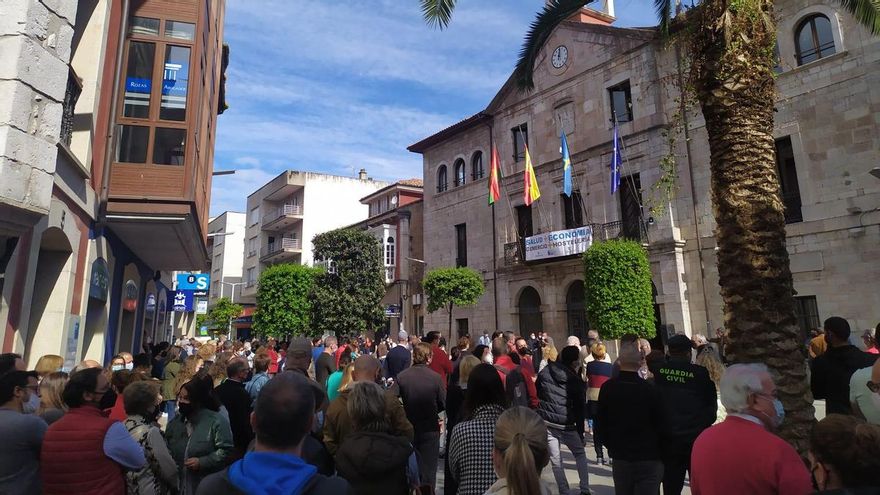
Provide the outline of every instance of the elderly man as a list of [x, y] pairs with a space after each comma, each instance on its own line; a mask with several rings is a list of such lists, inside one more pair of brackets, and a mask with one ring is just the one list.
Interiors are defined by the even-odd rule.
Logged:
[[[328, 408], [323, 428], [325, 446], [334, 457], [339, 447], [352, 430], [352, 425], [347, 406], [350, 393], [349, 388], [341, 392]], [[411, 443], [414, 436], [413, 426], [408, 420], [402, 404], [394, 393], [387, 391], [385, 395], [386, 403], [385, 407], [386, 417], [391, 428], [391, 433], [397, 436], [404, 437]], [[362, 355], [354, 361], [353, 382], [376, 382], [380, 374], [381, 368], [379, 360], [370, 355]]]
[[768, 370], [763, 364], [737, 364], [727, 369], [720, 382], [721, 401], [728, 413], [725, 421], [706, 430], [697, 437], [692, 450], [690, 483], [693, 495], [776, 494], [804, 494], [812, 492], [810, 474], [794, 448], [773, 433], [783, 423], [784, 413], [782, 404], [776, 395], [776, 387]]

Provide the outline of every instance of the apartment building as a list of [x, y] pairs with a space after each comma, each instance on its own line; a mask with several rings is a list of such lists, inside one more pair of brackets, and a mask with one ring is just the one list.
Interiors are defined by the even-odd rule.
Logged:
[[260, 274], [265, 267], [280, 263], [314, 264], [312, 240], [315, 235], [352, 224], [367, 217], [368, 206], [359, 202], [362, 198], [390, 184], [368, 178], [366, 171], [362, 168], [356, 178], [301, 171], [285, 171], [248, 196], [247, 203], [247, 222], [243, 268], [245, 285], [242, 291], [242, 303], [256, 304], [256, 285]]
[[424, 312], [422, 281], [424, 276], [423, 203], [423, 179], [409, 179], [396, 182], [361, 199], [361, 203], [369, 206], [369, 218], [351, 226], [351, 228], [365, 230], [378, 239], [383, 266], [386, 293], [381, 302], [385, 310], [386, 319], [385, 332], [393, 337], [396, 331], [401, 329], [420, 335], [424, 324]]
[[[531, 258], [525, 250], [525, 240], [590, 226], [593, 242], [622, 236], [646, 243], [653, 274], [656, 320], [660, 338], [671, 332], [710, 334], [723, 323], [715, 253], [714, 222], [710, 194], [709, 150], [704, 120], [697, 107], [688, 112], [690, 146], [680, 134], [672, 151], [678, 164], [675, 193], [670, 202], [657, 204], [655, 186], [663, 174], [660, 163], [670, 151], [667, 135], [678, 107], [676, 51], [665, 48], [655, 29], [613, 28], [608, 14], [586, 10], [558, 26], [536, 59], [533, 92], [518, 92], [511, 77], [484, 110], [409, 147], [423, 156], [425, 184], [424, 217], [427, 268], [467, 264], [483, 274], [487, 290], [476, 307], [454, 308], [460, 331], [468, 327], [472, 334], [486, 330], [546, 331], [556, 338], [584, 334], [591, 324], [584, 307], [584, 268], [579, 254]], [[880, 161], [880, 38], [871, 35], [833, 1], [781, 0], [774, 3], [778, 16], [778, 66], [775, 129], [778, 167], [799, 324], [805, 333], [831, 315], [844, 316], [855, 329], [873, 328], [880, 319], [880, 293], [876, 289], [880, 265], [880, 181], [870, 174]], [[486, 205], [487, 185], [486, 163], [493, 146], [499, 150], [503, 175], [500, 199], [493, 208]], [[523, 203], [524, 149], [527, 144], [543, 196], [529, 207]], [[623, 160], [621, 188], [613, 195], [609, 189], [613, 123], [618, 121]], [[560, 151], [560, 133], [566, 134], [573, 170], [573, 195], [562, 195], [563, 166]], [[426, 329], [445, 329], [446, 315], [442, 311], [426, 317]], [[651, 214], [652, 203], [664, 212]]]
[[245, 213], [227, 211], [210, 220], [208, 227], [208, 247], [211, 252], [210, 263], [211, 284], [208, 300], [209, 307], [214, 305], [219, 298], [228, 297], [234, 302], [241, 301], [242, 277], [242, 265], [244, 258], [246, 219]]
[[174, 272], [207, 269], [206, 233], [216, 118], [224, 107], [221, 82], [226, 58], [223, 45], [224, 0], [96, 0], [92, 2], [24, 0], [6, 3], [0, 30], [0, 249], [0, 337], [3, 352], [22, 352], [31, 367], [42, 354], [62, 354], [66, 369], [85, 357], [105, 363], [118, 351], [138, 351], [144, 341], [170, 339], [172, 314], [166, 306]]

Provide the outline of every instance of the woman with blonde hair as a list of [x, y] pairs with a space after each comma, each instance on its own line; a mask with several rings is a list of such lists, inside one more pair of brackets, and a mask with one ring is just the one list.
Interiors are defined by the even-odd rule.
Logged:
[[519, 406], [506, 410], [499, 418], [495, 427], [493, 456], [492, 454], [493, 466], [498, 479], [487, 491], [486, 495], [550, 495], [550, 489], [540, 478], [542, 469], [549, 463], [549, 449], [547, 439], [547, 428], [543, 420], [533, 410]]
[[62, 398], [62, 393], [69, 378], [68, 374], [64, 372], [53, 372], [44, 377], [39, 386], [40, 394], [40, 404], [37, 413], [46, 423], [50, 425], [62, 417], [67, 412], [67, 407]]
[[49, 374], [61, 371], [64, 361], [63, 356], [48, 354], [40, 357], [34, 369], [38, 376], [38, 380], [42, 381]]
[[219, 353], [215, 361], [210, 366], [208, 373], [212, 378], [215, 388], [225, 381], [227, 377], [227, 367], [230, 361], [235, 355], [230, 351], [225, 351], [220, 353]]
[[177, 376], [175, 385], [174, 386], [174, 390], [179, 393], [180, 390], [183, 385], [193, 379], [199, 371], [201, 371], [204, 366], [204, 362], [198, 355], [193, 355], [187, 357], [184, 361], [182, 366]]
[[548, 337], [545, 345], [542, 350], [542, 359], [539, 366], [539, 373], [550, 362], [555, 362], [558, 356], [558, 352], [556, 348], [552, 339]]
[[[607, 359], [607, 350], [605, 344], [598, 342], [592, 345], [591, 350], [591, 354], [593, 358], [586, 366], [586, 375], [588, 383], [587, 396], [587, 416], [589, 420], [590, 431], [592, 432], [598, 429], [598, 405], [599, 393], [605, 382], [611, 378], [613, 371], [613, 366]], [[606, 461], [603, 449], [603, 444], [594, 436], [593, 441], [598, 463], [605, 465]]]
[[701, 366], [707, 369], [710, 379], [714, 382], [717, 393], [717, 414], [715, 424], [722, 422], [726, 417], [726, 410], [721, 402], [720, 395], [720, 384], [725, 368], [720, 358], [717, 353], [712, 347], [706, 346], [698, 353], [694, 364]]

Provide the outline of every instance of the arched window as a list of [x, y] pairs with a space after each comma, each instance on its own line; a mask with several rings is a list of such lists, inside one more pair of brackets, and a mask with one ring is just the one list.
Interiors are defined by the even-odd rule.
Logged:
[[446, 191], [448, 187], [447, 173], [447, 169], [445, 165], [441, 165], [438, 170], [437, 175], [437, 189], [438, 193]]
[[819, 14], [815, 14], [801, 21], [796, 32], [796, 45], [798, 65], [802, 65], [836, 53], [831, 22], [825, 15]]
[[459, 159], [454, 162], [454, 185], [457, 187], [465, 184], [466, 174], [465, 170], [466, 168], [464, 160]]
[[472, 176], [473, 180], [477, 180], [483, 178], [484, 174], [483, 161], [483, 155], [481, 151], [474, 152], [472, 159]]
[[394, 237], [388, 237], [385, 248], [385, 266], [395, 266], [395, 242]]

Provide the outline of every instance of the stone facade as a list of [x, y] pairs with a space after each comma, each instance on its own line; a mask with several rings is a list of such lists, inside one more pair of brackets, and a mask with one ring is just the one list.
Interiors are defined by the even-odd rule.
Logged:
[[[565, 229], [559, 134], [564, 129], [573, 162], [573, 188], [581, 193], [584, 223], [598, 227], [593, 237], [610, 238], [629, 221], [622, 202], [638, 173], [640, 209], [636, 227], [647, 246], [652, 268], [660, 328], [670, 332], [711, 333], [723, 323], [715, 255], [714, 222], [709, 194], [709, 152], [704, 122], [697, 106], [687, 112], [690, 146], [679, 132], [672, 146], [677, 174], [675, 195], [668, 201], [653, 188], [661, 177], [660, 160], [671, 152], [666, 133], [678, 110], [677, 59], [673, 49], [661, 45], [652, 29], [630, 29], [568, 21], [553, 33], [535, 64], [535, 90], [521, 94], [510, 79], [484, 111], [409, 147], [423, 155], [425, 184], [425, 258], [429, 269], [456, 264], [455, 224], [467, 224], [468, 264], [483, 274], [487, 291], [476, 307], [455, 309], [455, 318], [469, 318], [471, 334], [497, 330], [533, 331], [538, 324], [556, 338], [585, 331], [578, 321], [578, 282], [583, 280], [583, 265], [578, 257], [526, 263], [505, 258], [518, 241], [516, 208], [522, 205], [524, 160], [514, 158], [514, 128], [528, 126], [527, 141], [542, 194], [531, 211], [534, 234]], [[834, 3], [802, 0], [778, 1], [780, 66], [775, 134], [782, 144], [790, 140], [799, 199], [801, 220], [787, 224], [788, 243], [802, 327], [812, 326], [833, 315], [845, 316], [856, 331], [880, 322], [880, 297], [875, 282], [880, 274], [880, 182], [868, 173], [880, 160], [880, 38], [872, 37]], [[633, 119], [618, 126], [623, 145], [623, 188], [614, 197], [609, 193], [612, 120], [610, 88], [629, 82]], [[831, 21], [836, 53], [798, 67], [794, 32], [813, 14], [823, 14]], [[503, 176], [500, 201], [492, 208], [486, 206], [488, 171], [482, 179], [470, 180], [471, 158], [478, 150], [487, 158], [493, 145], [498, 148]], [[468, 164], [468, 179], [462, 186], [453, 183], [453, 163], [460, 157]], [[558, 46], [566, 46], [569, 58], [560, 69], [551, 65], [551, 55]], [[428, 315], [425, 329], [445, 329], [445, 313]], [[448, 190], [438, 191], [439, 169], [447, 167]], [[541, 320], [535, 320], [535, 301], [530, 286], [539, 295]]]

